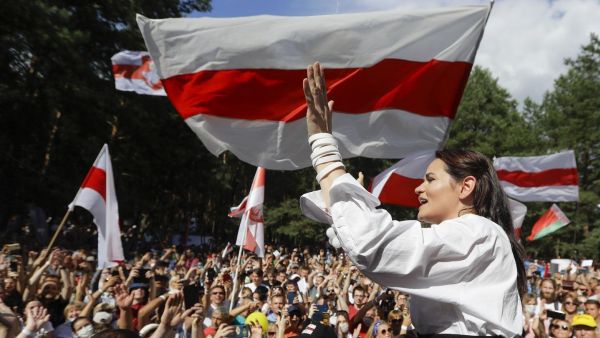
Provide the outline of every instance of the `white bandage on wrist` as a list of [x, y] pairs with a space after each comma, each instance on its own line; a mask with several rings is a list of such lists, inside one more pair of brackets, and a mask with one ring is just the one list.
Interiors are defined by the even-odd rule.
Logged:
[[311, 160], [314, 161], [320, 157], [327, 155], [334, 154], [339, 154], [339, 152], [337, 146], [331, 145], [327, 145], [314, 149], [312, 152], [311, 156]]
[[320, 184], [321, 180], [333, 171], [339, 168], [345, 168], [345, 166], [340, 162], [334, 162], [328, 165], [317, 174], [316, 179]]
[[308, 139], [309, 145], [311, 145], [317, 140], [325, 138], [329, 138], [333, 139], [333, 135], [330, 133], [319, 133], [311, 135]]
[[339, 153], [333, 153], [328, 155], [327, 155], [319, 157], [319, 158], [312, 162], [314, 168], [321, 164], [332, 162], [341, 161], [341, 157]]
[[317, 174], [316, 179], [320, 182], [325, 177], [333, 171], [339, 168], [344, 168], [341, 155], [338, 149], [337, 142], [331, 133], [319, 133], [310, 136], [308, 140], [312, 151], [311, 156], [311, 161], [316, 171], [317, 166], [328, 163], [330, 163]]

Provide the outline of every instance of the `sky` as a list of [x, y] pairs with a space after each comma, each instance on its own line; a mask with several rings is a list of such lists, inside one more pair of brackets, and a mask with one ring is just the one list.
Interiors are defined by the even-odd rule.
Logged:
[[[600, 0], [496, 0], [483, 37], [475, 63], [488, 69], [521, 105], [526, 96], [540, 103], [545, 92], [552, 89], [554, 80], [567, 71], [563, 59], [576, 57], [581, 47], [589, 42], [591, 33], [600, 34]], [[296, 16], [350, 13], [406, 8], [426, 8], [463, 5], [484, 4], [489, 2], [481, 0], [304, 0], [212, 0], [213, 10], [209, 13], [196, 13], [192, 16], [230, 17], [258, 15], [262, 14]]]

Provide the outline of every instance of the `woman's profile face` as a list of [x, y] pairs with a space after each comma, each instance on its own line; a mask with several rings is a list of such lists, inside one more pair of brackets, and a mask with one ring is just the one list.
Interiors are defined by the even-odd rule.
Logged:
[[446, 171], [445, 163], [439, 159], [435, 159], [427, 168], [423, 183], [415, 189], [420, 204], [418, 214], [418, 220], [433, 224], [438, 224], [445, 220], [458, 217], [458, 213], [461, 208], [459, 199], [460, 187]]

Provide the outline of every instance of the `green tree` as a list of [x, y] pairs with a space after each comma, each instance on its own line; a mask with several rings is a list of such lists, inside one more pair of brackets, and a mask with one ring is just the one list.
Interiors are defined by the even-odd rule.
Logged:
[[584, 256], [598, 258], [600, 215], [600, 170], [600, 131], [598, 127], [600, 123], [600, 66], [600, 40], [597, 35], [591, 34], [589, 43], [583, 46], [578, 56], [574, 59], [567, 59], [568, 70], [555, 81], [553, 90], [546, 94], [542, 104], [534, 115], [546, 148], [552, 151], [571, 149], [575, 150], [580, 180], [580, 203], [561, 203], [560, 207], [570, 216], [573, 223], [546, 239], [540, 241], [539, 246], [546, 246], [553, 241], [560, 240], [559, 254], [568, 256], [578, 254]]

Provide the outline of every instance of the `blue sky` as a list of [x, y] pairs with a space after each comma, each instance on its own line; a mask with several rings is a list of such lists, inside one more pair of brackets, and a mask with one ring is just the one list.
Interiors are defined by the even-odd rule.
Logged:
[[[589, 42], [590, 33], [600, 34], [600, 0], [497, 0], [489, 20], [475, 63], [490, 69], [500, 82], [520, 103], [528, 96], [538, 102], [542, 100], [544, 92], [551, 89], [555, 79], [566, 70], [563, 59], [575, 57], [583, 44]], [[484, 0], [213, 0], [213, 11], [209, 13], [195, 13], [191, 16], [230, 17], [266, 14], [277, 15], [316, 15], [372, 11], [401, 8], [410, 9], [488, 3]]]

